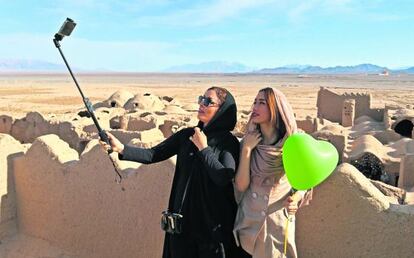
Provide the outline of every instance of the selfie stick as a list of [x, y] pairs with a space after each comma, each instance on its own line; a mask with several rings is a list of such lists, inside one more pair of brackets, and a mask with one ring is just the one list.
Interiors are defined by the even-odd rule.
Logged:
[[[64, 36], [69, 36], [73, 30], [76, 24], [71, 18], [67, 18], [60, 29], [58, 33], [55, 34], [53, 41], [56, 47], [59, 51], [69, 72], [79, 91], [89, 114], [93, 121], [98, 131], [99, 136], [102, 141], [111, 146], [110, 142], [107, 134], [100, 126], [96, 117], [94, 113], [94, 108], [93, 110], [92, 104], [89, 99], [85, 97], [71, 69], [60, 47], [61, 46], [59, 42], [63, 39]], [[115, 170], [117, 177], [115, 180], [118, 184], [122, 181], [122, 177], [118, 170], [114, 160], [110, 154], [113, 152], [112, 147], [110, 147], [107, 152], [110, 158]]]

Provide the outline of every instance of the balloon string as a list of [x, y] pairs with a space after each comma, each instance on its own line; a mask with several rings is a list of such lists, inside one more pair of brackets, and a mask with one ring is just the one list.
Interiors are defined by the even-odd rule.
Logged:
[[[284, 235], [285, 235], [284, 246], [284, 257], [286, 257], [287, 249], [288, 232], [289, 222], [293, 221], [292, 220], [292, 218], [291, 213], [290, 215], [285, 207], [286, 215], [287, 213], [287, 218]], [[291, 192], [292, 196], [298, 191], [292, 187]]]
[[284, 235], [285, 233], [284, 248], [284, 257], [286, 257], [287, 249], [288, 232], [289, 222], [291, 219], [291, 215], [288, 215], [288, 217], [286, 221], [285, 230]]

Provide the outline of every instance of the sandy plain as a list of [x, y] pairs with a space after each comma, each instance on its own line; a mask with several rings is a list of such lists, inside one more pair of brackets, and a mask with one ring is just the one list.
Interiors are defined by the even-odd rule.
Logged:
[[[270, 86], [275, 87], [284, 92], [291, 103], [298, 118], [303, 118], [309, 115], [315, 118], [317, 111], [316, 104], [319, 87], [326, 87], [341, 92], [367, 92], [372, 94], [372, 107], [382, 107], [386, 104], [396, 104], [404, 107], [414, 104], [414, 75], [392, 75], [388, 76], [370, 75], [308, 75], [304, 76], [292, 75], [248, 74], [173, 74], [123, 73], [75, 74], [77, 79], [85, 95], [94, 103], [105, 100], [114, 92], [121, 89], [127, 90], [134, 94], [149, 92], [157, 95], [174, 97], [184, 105], [195, 103], [197, 96], [201, 94], [210, 86], [221, 86], [229, 89], [235, 97], [239, 110], [249, 110], [256, 94], [259, 89]], [[60, 114], [77, 111], [84, 106], [78, 91], [70, 75], [65, 73], [55, 74], [8, 74], [2, 73], [0, 77], [0, 114], [11, 115], [15, 117], [23, 117], [27, 112], [36, 111], [45, 114]]]

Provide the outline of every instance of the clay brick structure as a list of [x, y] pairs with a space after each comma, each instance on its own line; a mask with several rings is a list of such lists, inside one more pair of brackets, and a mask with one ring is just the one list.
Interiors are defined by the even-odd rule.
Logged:
[[108, 157], [96, 141], [92, 141], [81, 156], [55, 135], [46, 135], [37, 139], [25, 155], [15, 160], [15, 184], [18, 207], [17, 212], [17, 220], [19, 233], [45, 240], [57, 247], [77, 257], [161, 257], [163, 235], [159, 227], [160, 212], [166, 207], [175, 163], [172, 159], [153, 165], [138, 165], [134, 168], [124, 169], [122, 173], [126, 177], [120, 185], [114, 182], [115, 173]]
[[163, 108], [162, 112], [165, 112], [167, 114], [189, 114], [187, 113], [189, 112], [184, 109], [176, 105], [169, 105], [165, 106], [165, 108]]
[[324, 118], [329, 120], [333, 122], [341, 123], [348, 123], [351, 121], [343, 121], [343, 111], [345, 106], [352, 105], [343, 103], [351, 103], [350, 100], [355, 100], [354, 113], [354, 117], [355, 119], [361, 116], [365, 115], [369, 116], [378, 121], [382, 121], [384, 114], [384, 109], [375, 109], [371, 108], [371, 94], [363, 93], [349, 93], [339, 94], [332, 90], [327, 88], [321, 87], [318, 93], [317, 99], [318, 117]]
[[311, 134], [314, 138], [322, 140], [326, 140], [334, 145], [338, 152], [339, 157], [339, 161], [342, 161], [342, 155], [344, 151], [347, 144], [348, 137], [347, 132], [341, 125], [328, 125], [317, 131]]
[[372, 135], [376, 138], [383, 144], [387, 144], [398, 141], [402, 138], [402, 136], [394, 131], [390, 129], [385, 129], [387, 130], [376, 132], [375, 131]]
[[14, 122], [14, 121], [13, 117], [6, 115], [1, 115], [0, 118], [0, 133], [10, 134], [12, 126]]
[[414, 240], [412, 236], [414, 232], [414, 205], [402, 205], [390, 203], [388, 198], [380, 191], [365, 177], [350, 164], [345, 163], [340, 165], [328, 179], [314, 190], [314, 196], [311, 205], [304, 207], [298, 211], [296, 228], [298, 253], [303, 257], [309, 258], [334, 257], [364, 257], [368, 258], [389, 257], [414, 257]]
[[[363, 135], [356, 139], [352, 144], [352, 146], [348, 156], [349, 162], [358, 168], [363, 174], [369, 178], [376, 180], [380, 180], [395, 186], [399, 171], [400, 158], [393, 157], [388, 154], [391, 149], [381, 144], [376, 138], [371, 135]], [[399, 165], [396, 169], [395, 165]]]
[[134, 95], [130, 92], [126, 90], [119, 90], [112, 94], [107, 100], [103, 101], [101, 106], [106, 107], [110, 107], [115, 108], [124, 107], [124, 106], [128, 100], [134, 97]]
[[384, 115], [384, 119], [386, 127], [392, 129], [397, 133], [404, 137], [410, 138], [414, 137], [413, 131], [414, 123], [414, 110], [412, 109], [403, 108], [396, 106], [387, 106], [386, 111]]
[[[51, 115], [45, 116], [37, 112], [28, 112], [25, 117], [19, 119], [15, 119], [11, 117], [3, 117], [6, 121], [3, 132], [8, 133], [22, 143], [31, 143], [39, 136], [50, 134], [56, 134], [64, 140], [69, 143], [70, 146], [80, 152], [82, 151], [89, 140], [93, 138], [98, 133], [95, 126], [90, 118], [73, 115], [69, 117], [58, 117]], [[104, 112], [97, 112], [96, 116], [102, 128], [109, 129], [109, 115]]]
[[401, 188], [405, 189], [410, 190], [414, 188], [414, 151], [402, 157], [401, 164], [399, 173], [399, 177], [398, 186]]
[[342, 120], [342, 126], [346, 127], [355, 125], [354, 124], [355, 114], [355, 99], [346, 99], [343, 101]]
[[375, 134], [384, 132], [385, 128], [384, 124], [381, 122], [376, 121], [370, 117], [365, 115], [355, 119], [354, 124], [355, 125], [350, 128], [350, 134], [349, 132], [350, 137], [354, 138], [354, 139], [364, 135], [375, 135]]
[[165, 106], [162, 100], [157, 96], [150, 93], [146, 93], [142, 94], [138, 94], [136, 95], [125, 103], [124, 108], [127, 110], [134, 110], [139, 109], [147, 111], [161, 111]]
[[157, 128], [163, 123], [163, 118], [164, 117], [155, 115], [149, 112], [136, 112], [132, 113], [129, 113], [119, 117], [120, 125], [120, 129], [122, 129], [130, 131], [139, 131]]
[[[175, 164], [174, 157], [160, 163], [149, 165], [117, 160], [116, 152], [112, 154], [124, 178], [120, 185], [114, 182], [116, 174], [107, 154], [98, 144], [96, 130], [90, 118], [77, 115], [46, 116], [33, 111], [22, 118], [15, 118], [4, 115], [0, 117], [0, 257], [33, 258], [47, 257], [54, 258], [111, 258], [126, 257], [149, 258], [161, 256], [164, 235], [160, 228], [160, 215], [167, 205]], [[342, 161], [356, 164], [341, 163], [327, 181], [314, 188], [313, 199], [310, 205], [301, 208], [297, 214], [297, 246], [300, 257], [308, 258], [353, 257], [414, 257], [414, 139], [401, 135], [395, 128], [405, 120], [412, 121], [411, 111], [403, 108], [370, 109], [371, 96], [367, 94], [338, 94], [322, 87], [318, 94], [318, 112], [322, 116], [315, 118], [309, 117], [297, 121], [299, 128], [316, 138], [330, 141], [338, 151]], [[97, 115], [104, 128], [126, 144], [142, 147], [151, 147], [182, 128], [197, 125], [195, 106], [180, 107], [179, 102], [168, 96], [161, 98], [151, 94], [137, 95], [124, 105], [128, 110], [119, 107], [131, 94], [117, 92], [107, 100], [117, 101], [114, 106], [97, 108]], [[250, 111], [240, 111], [234, 134], [242, 138]], [[391, 176], [389, 185], [369, 178], [374, 168]]]
[[16, 196], [14, 180], [14, 171], [13, 160], [18, 157], [23, 155], [26, 150], [25, 147], [12, 137], [6, 134], [0, 134], [0, 207], [0, 240], [8, 236], [12, 235], [16, 233], [16, 223], [17, 219], [16, 204]]
[[309, 116], [305, 117], [307, 118], [301, 120], [299, 119], [296, 120], [298, 128], [302, 129], [303, 131], [307, 133], [311, 133], [315, 132], [317, 127], [317, 123], [318, 123], [316, 118], [313, 118]]
[[131, 140], [135, 139], [141, 141], [139, 142], [152, 143], [156, 143], [160, 142], [165, 139], [163, 134], [162, 131], [157, 128], [153, 128], [153, 129], [144, 130], [140, 131], [134, 131], [118, 130], [114, 130], [108, 131], [112, 134], [117, 138], [123, 143], [126, 144], [130, 142]]
[[[163, 233], [159, 228], [160, 213], [166, 207], [175, 164], [173, 159], [151, 165], [119, 161], [124, 179], [120, 185], [114, 182], [115, 172], [106, 154], [95, 140], [91, 141], [80, 155], [55, 135], [48, 135], [37, 138], [24, 155], [17, 141], [8, 136], [1, 135], [0, 142], [14, 142], [18, 149], [8, 152], [21, 153], [10, 160], [15, 180], [8, 180], [8, 195], [10, 195], [11, 183], [15, 188], [15, 205], [14, 230], [6, 231], [4, 223], [0, 223], [0, 242], [0, 255], [10, 252], [18, 252], [26, 257], [104, 258], [123, 257], [153, 258], [160, 257], [162, 251]], [[404, 197], [404, 191], [385, 185], [375, 186], [351, 165], [345, 163], [340, 165], [327, 181], [314, 189], [313, 199], [310, 205], [300, 209], [297, 215], [297, 244], [300, 257], [411, 257], [414, 253], [412, 247], [414, 241], [411, 237], [414, 233], [414, 206], [398, 205]], [[3, 196], [1, 209], [2, 215], [8, 206], [3, 205]]]
[[176, 132], [186, 127], [189, 127], [197, 125], [198, 121], [196, 117], [191, 115], [185, 114], [187, 115], [179, 114], [172, 115], [170, 114], [165, 114], [167, 115], [163, 115], [163, 120], [164, 118], [163, 124], [159, 125], [158, 127], [162, 132], [165, 138], [167, 138]]
[[34, 141], [34, 139], [41, 135], [42, 135], [49, 131], [51, 133], [55, 132], [58, 128], [55, 124], [49, 123], [43, 116], [43, 115], [37, 112], [28, 112], [24, 118], [20, 119], [16, 119], [12, 126], [10, 134], [15, 138], [24, 143], [30, 143]]

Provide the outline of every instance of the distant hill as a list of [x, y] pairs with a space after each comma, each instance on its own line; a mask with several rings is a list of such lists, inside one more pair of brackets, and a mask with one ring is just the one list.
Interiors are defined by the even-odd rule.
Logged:
[[[160, 72], [169, 72], [173, 73], [177, 72], [188, 73], [242, 73], [273, 74], [378, 74], [386, 70], [393, 74], [414, 74], [414, 67], [402, 69], [391, 69], [371, 64], [361, 64], [353, 66], [342, 66], [328, 67], [324, 68], [319, 66], [303, 65], [295, 64], [272, 68], [267, 68], [256, 70], [253, 68], [240, 63], [232, 62], [215, 61], [213, 62], [207, 62], [196, 64], [189, 64], [171, 67]], [[67, 68], [63, 63], [59, 64], [39, 60], [17, 59], [0, 59], [0, 72], [67, 72]], [[80, 68], [72, 67], [73, 70], [84, 72], [104, 72], [113, 71], [106, 69], [98, 69], [88, 70]]]
[[399, 70], [398, 70], [395, 72], [401, 73], [414, 74], [414, 67], [410, 67], [410, 68]]
[[0, 59], [0, 71], [3, 72], [44, 72], [65, 71], [66, 69], [65, 65], [61, 64], [57, 64], [43, 61], [36, 60], [18, 59]]
[[254, 72], [258, 73], [262, 73], [285, 74], [367, 74], [376, 74], [380, 73], [385, 70], [389, 70], [388, 68], [370, 64], [361, 64], [354, 66], [339, 66], [323, 68], [319, 66], [305, 66], [289, 67], [283, 66], [285, 67], [268, 68], [262, 69]]
[[208, 62], [196, 64], [189, 64], [177, 66], [174, 66], [164, 70], [163, 72], [178, 72], [199, 73], [244, 73], [249, 72], [253, 70], [253, 68], [244, 65], [240, 63], [230, 62], [215, 61], [213, 62]]

